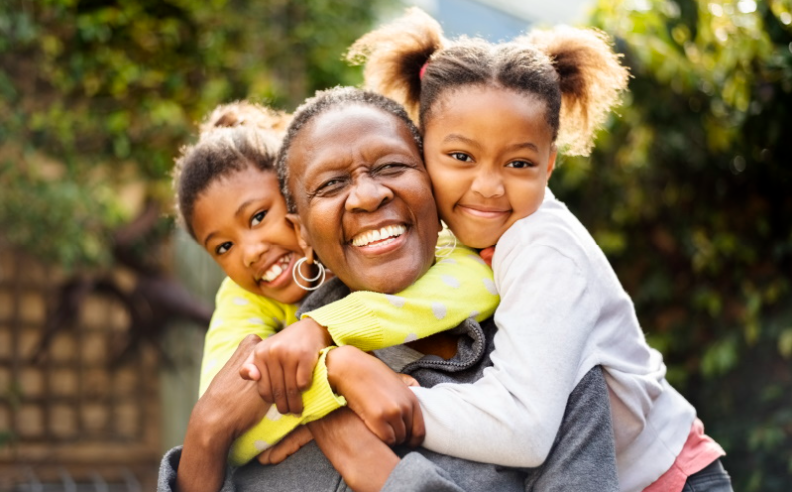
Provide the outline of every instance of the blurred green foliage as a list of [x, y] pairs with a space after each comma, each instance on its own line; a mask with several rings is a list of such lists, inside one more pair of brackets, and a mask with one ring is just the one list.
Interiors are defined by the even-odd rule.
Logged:
[[6, 0], [0, 3], [0, 192], [0, 221], [4, 240], [45, 260], [70, 268], [81, 266], [106, 266], [112, 262], [110, 247], [112, 231], [138, 214], [145, 199], [170, 200], [168, 172], [179, 147], [188, 141], [198, 119], [219, 103], [247, 97], [290, 109], [316, 89], [338, 84], [353, 84], [360, 81], [359, 69], [346, 66], [340, 58], [347, 46], [370, 27], [381, 1], [277, 0]]
[[594, 154], [588, 159], [566, 159], [553, 178], [553, 188], [588, 227], [608, 255], [633, 300], [650, 343], [663, 352], [669, 367], [668, 378], [696, 407], [709, 433], [729, 452], [724, 461], [735, 482], [735, 491], [788, 491], [792, 480], [792, 163], [792, 11], [791, 1], [599, 0], [590, 21], [616, 38], [616, 46], [633, 72], [629, 95], [606, 131], [600, 134]]

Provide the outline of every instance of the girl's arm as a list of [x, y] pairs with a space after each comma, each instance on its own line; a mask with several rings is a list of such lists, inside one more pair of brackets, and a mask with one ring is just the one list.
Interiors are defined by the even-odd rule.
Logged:
[[199, 396], [204, 393], [214, 377], [229, 359], [244, 338], [251, 333], [257, 335], [262, 339], [266, 339], [285, 326], [295, 321], [296, 306], [280, 303], [261, 296], [254, 295], [240, 287], [228, 277], [222, 283], [216, 295], [215, 308], [205, 339], [201, 368]]
[[492, 315], [499, 301], [491, 270], [474, 251], [459, 245], [445, 258], [439, 261], [411, 286], [396, 295], [389, 295], [371, 292], [355, 292], [340, 300], [305, 314], [302, 320], [259, 344], [241, 372], [242, 377], [257, 380], [260, 394], [264, 400], [275, 403], [282, 413], [298, 413], [302, 411], [299, 395], [311, 381], [310, 375], [319, 349], [333, 342], [339, 345], [351, 345], [365, 351], [369, 351], [417, 340], [455, 327], [470, 316], [482, 321]]
[[580, 360], [587, 338], [598, 316], [599, 307], [589, 290], [587, 281], [576, 262], [552, 247], [534, 243], [501, 252], [505, 258], [496, 267], [502, 301], [495, 315], [497, 331], [494, 337], [493, 367], [486, 369], [482, 378], [471, 384], [441, 384], [430, 388], [413, 388], [421, 403], [426, 426], [425, 447], [437, 452], [471, 460], [489, 462], [506, 466], [535, 467], [544, 462], [558, 433], [568, 398], [575, 385], [579, 368], [588, 362]]
[[[263, 338], [269, 337], [282, 327], [295, 321], [296, 306], [284, 304], [247, 292], [227, 278], [221, 286], [216, 297], [216, 307], [206, 338], [201, 372], [200, 395], [203, 395], [217, 374], [235, 352], [242, 341], [250, 334]], [[299, 425], [319, 418], [346, 404], [345, 399], [334, 394], [327, 381], [327, 370], [322, 355], [312, 372], [313, 383], [302, 396], [305, 409], [301, 415], [282, 415], [272, 406], [255, 426], [235, 437], [228, 459], [231, 464], [238, 466], [246, 463], [279, 441]], [[246, 353], [251, 353], [256, 344], [254, 343]], [[255, 390], [257, 384], [249, 382]], [[269, 406], [258, 398], [262, 405]], [[244, 359], [236, 366], [241, 366]]]
[[363, 291], [353, 293], [343, 299], [302, 315], [314, 319], [318, 324], [326, 327], [337, 345], [352, 345], [364, 351], [369, 351], [405, 343], [453, 328], [472, 315], [479, 321], [489, 318], [495, 310], [499, 301], [491, 270], [474, 251], [459, 244], [448, 257], [440, 260], [410, 287], [395, 295], [389, 295]]

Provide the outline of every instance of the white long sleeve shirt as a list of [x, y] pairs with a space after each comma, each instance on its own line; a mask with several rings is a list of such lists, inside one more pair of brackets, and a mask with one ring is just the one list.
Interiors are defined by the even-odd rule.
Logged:
[[646, 343], [631, 301], [606, 258], [586, 229], [548, 189], [543, 203], [537, 212], [515, 223], [498, 241], [493, 261], [496, 287], [502, 299], [494, 317], [498, 330], [494, 337], [493, 367], [486, 369], [482, 378], [472, 384], [441, 384], [430, 389], [413, 388], [421, 403], [426, 429], [424, 447], [437, 452], [467, 459], [511, 466], [535, 467], [545, 461], [560, 426], [569, 394], [590, 369], [598, 364], [604, 368], [611, 404], [621, 491], [640, 491], [669, 469], [685, 443], [695, 416], [695, 409], [665, 381], [666, 368], [660, 354]]

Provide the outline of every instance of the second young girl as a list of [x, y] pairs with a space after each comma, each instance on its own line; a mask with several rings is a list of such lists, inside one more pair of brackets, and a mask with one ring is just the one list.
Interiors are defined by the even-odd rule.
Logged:
[[[463, 244], [489, 252], [496, 245], [492, 262], [501, 303], [494, 316], [499, 329], [495, 339], [494, 368], [473, 385], [415, 390], [421, 400], [426, 426], [425, 448], [470, 459], [532, 466], [549, 451], [559, 426], [567, 396], [582, 375], [596, 365], [603, 365], [610, 392], [620, 485], [623, 491], [682, 491], [686, 484], [698, 490], [731, 491], [730, 480], [718, 461], [724, 450], [706, 435], [693, 407], [667, 382], [661, 354], [648, 346], [631, 302], [603, 253], [585, 228], [546, 187], [555, 165], [558, 148], [571, 154], [588, 154], [595, 132], [626, 86], [628, 75], [602, 34], [594, 31], [565, 28], [541, 31], [501, 44], [463, 38], [452, 42], [443, 38], [438, 23], [415, 8], [408, 15], [361, 38], [350, 50], [350, 59], [364, 63], [367, 86], [404, 104], [419, 122], [424, 139], [424, 154], [441, 217]], [[518, 453], [507, 444], [524, 421], [539, 423]]]

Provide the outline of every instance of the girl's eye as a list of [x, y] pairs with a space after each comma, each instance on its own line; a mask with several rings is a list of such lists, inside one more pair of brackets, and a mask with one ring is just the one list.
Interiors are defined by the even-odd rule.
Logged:
[[258, 212], [252, 217], [251, 222], [251, 226], [255, 226], [261, 223], [263, 220], [267, 212], [265, 211], [262, 211]]
[[460, 152], [453, 152], [448, 155], [454, 159], [464, 162], [472, 162], [472, 158], [468, 155], [464, 153]]
[[515, 168], [519, 169], [535, 167], [535, 164], [529, 161], [520, 160], [516, 160], [511, 162], [507, 164], [507, 167]]
[[221, 244], [215, 248], [215, 252], [217, 255], [221, 255], [229, 251], [232, 245], [232, 243], [230, 242], [226, 242]]

